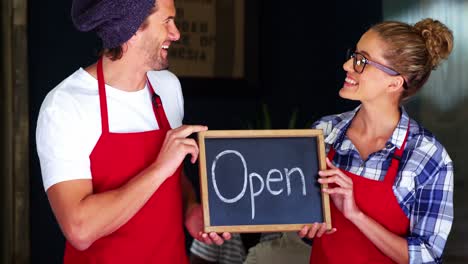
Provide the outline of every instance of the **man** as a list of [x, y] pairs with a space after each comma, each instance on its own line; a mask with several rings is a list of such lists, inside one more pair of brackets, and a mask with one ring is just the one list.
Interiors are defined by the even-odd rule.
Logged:
[[104, 51], [98, 62], [84, 69], [80, 68], [51, 91], [44, 101], [39, 114], [36, 137], [44, 184], [52, 209], [66, 239], [64, 263], [188, 263], [185, 248], [183, 222], [192, 236], [209, 244], [222, 244], [224, 239], [229, 239], [231, 234], [201, 233], [203, 223], [200, 205], [196, 204], [192, 187], [182, 172], [181, 164], [186, 155], [190, 153], [192, 162], [197, 161], [198, 147], [195, 141], [187, 137], [193, 133], [206, 130], [205, 125], [182, 126], [183, 112], [183, 99], [179, 81], [173, 74], [165, 70], [168, 66], [168, 50], [172, 42], [178, 40], [180, 36], [174, 22], [175, 9], [173, 0], [73, 0], [72, 19], [78, 30], [96, 32], [102, 40]]

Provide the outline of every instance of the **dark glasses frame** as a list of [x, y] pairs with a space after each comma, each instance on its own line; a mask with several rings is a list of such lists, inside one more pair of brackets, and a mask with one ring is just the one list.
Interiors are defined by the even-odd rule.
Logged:
[[[366, 65], [368, 64], [373, 66], [379, 69], [392, 76], [397, 76], [401, 74], [398, 72], [386, 66], [368, 59], [362, 54], [351, 49], [348, 49], [347, 52], [347, 56], [346, 56], [348, 60], [352, 58], [353, 60], [353, 68], [356, 72], [361, 73], [364, 71]], [[357, 64], [359, 63], [363, 63], [362, 70], [358, 71]], [[361, 55], [363, 59], [359, 61], [357, 60], [357, 56], [355, 55]]]
[[[368, 59], [361, 53], [357, 52], [352, 49], [348, 49], [346, 59], [348, 60], [352, 58], [353, 60], [353, 70], [360, 74], [364, 71], [365, 67], [367, 64], [371, 65], [388, 74], [392, 76], [397, 76], [401, 75], [400, 73], [386, 66]], [[363, 63], [362, 69], [359, 71], [357, 67], [357, 63]], [[403, 87], [406, 91], [407, 87], [406, 79], [404, 78], [403, 78], [404, 80]], [[358, 62], [357, 58], [356, 54], [362, 56], [362, 60]]]

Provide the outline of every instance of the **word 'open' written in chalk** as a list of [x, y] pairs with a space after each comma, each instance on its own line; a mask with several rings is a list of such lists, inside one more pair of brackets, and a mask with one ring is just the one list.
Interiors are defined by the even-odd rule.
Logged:
[[[219, 199], [226, 203], [235, 203], [243, 198], [247, 190], [247, 185], [249, 185], [251, 204], [251, 216], [253, 220], [255, 217], [255, 197], [260, 195], [264, 191], [265, 183], [264, 179], [259, 174], [255, 172], [248, 174], [247, 163], [240, 152], [233, 150], [225, 150], [218, 154], [214, 160], [211, 169], [212, 181], [214, 189]], [[220, 159], [229, 154], [238, 156], [242, 164], [244, 172], [243, 175], [243, 186], [241, 192], [233, 198], [225, 198], [220, 192], [216, 180], [216, 166]], [[284, 168], [286, 183], [287, 195], [291, 195], [291, 176], [294, 174], [299, 175], [302, 182], [302, 195], [306, 196], [305, 178], [301, 168], [295, 167], [290, 169]], [[270, 169], [266, 178], [266, 185], [267, 189], [272, 195], [277, 196], [283, 192], [283, 188], [274, 191], [270, 185], [273, 182], [283, 182], [283, 175], [281, 171], [277, 169]], [[255, 177], [260, 184], [259, 190], [254, 190], [253, 181]], [[277, 175], [277, 177], [273, 176]]]

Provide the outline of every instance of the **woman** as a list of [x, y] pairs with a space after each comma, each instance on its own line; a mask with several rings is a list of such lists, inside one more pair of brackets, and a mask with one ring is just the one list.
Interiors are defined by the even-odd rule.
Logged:
[[314, 239], [310, 263], [441, 263], [443, 250], [453, 221], [453, 164], [445, 149], [430, 132], [408, 116], [401, 104], [406, 99], [418, 92], [441, 61], [447, 58], [452, 50], [453, 38], [451, 31], [439, 21], [425, 18], [413, 26], [399, 22], [384, 22], [371, 27], [361, 38], [343, 66], [347, 74], [344, 84], [339, 93], [342, 98], [361, 101], [361, 105], [352, 111], [323, 118], [315, 123], [314, 128], [323, 129], [328, 153], [328, 169], [320, 172], [320, 184], [330, 184], [324, 191], [331, 196], [332, 224], [334, 228], [325, 235], [325, 227], [316, 223], [311, 229], [305, 227], [300, 234]]

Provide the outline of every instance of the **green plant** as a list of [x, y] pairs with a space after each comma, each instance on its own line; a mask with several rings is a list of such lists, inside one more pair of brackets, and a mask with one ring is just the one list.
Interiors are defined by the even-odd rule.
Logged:
[[[246, 126], [247, 129], [273, 129], [272, 116], [266, 103], [262, 103], [260, 115], [258, 115], [254, 116], [254, 120], [251, 120], [247, 121]], [[307, 122], [305, 127], [298, 127], [297, 121], [298, 119], [299, 111], [298, 107], [294, 107], [290, 116], [289, 119], [287, 127], [289, 129], [306, 128], [310, 128], [311, 123], [313, 122]]]

